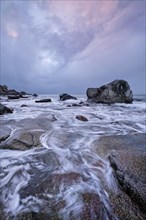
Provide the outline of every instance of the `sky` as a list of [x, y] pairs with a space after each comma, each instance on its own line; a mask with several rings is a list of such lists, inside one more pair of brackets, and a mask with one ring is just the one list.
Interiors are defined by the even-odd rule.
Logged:
[[88, 87], [96, 88], [108, 83], [116, 79], [124, 79], [128, 82], [134, 94], [141, 94], [145, 93], [146, 79], [146, 47], [145, 43], [146, 37], [145, 28], [145, 22], [146, 12], [145, 8], [146, 4], [145, 0], [56, 0], [0, 0], [1, 23], [0, 26], [1, 30], [0, 41], [1, 46], [0, 55], [0, 84], [9, 86], [9, 88], [32, 93], [53, 94], [60, 94], [66, 92], [70, 94], [85, 94]]

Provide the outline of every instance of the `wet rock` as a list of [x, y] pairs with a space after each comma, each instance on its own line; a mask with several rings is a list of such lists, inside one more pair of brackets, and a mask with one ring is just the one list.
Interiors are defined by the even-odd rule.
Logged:
[[86, 92], [88, 99], [88, 101], [92, 101], [96, 103], [103, 103], [107, 104], [120, 103], [132, 103], [133, 99], [133, 94], [127, 81], [123, 80], [114, 80], [114, 81], [98, 88], [88, 88]]
[[146, 133], [137, 133], [133, 135], [121, 135], [103, 136], [96, 140], [95, 140], [93, 144], [96, 148], [97, 154], [104, 159], [108, 158], [113, 168], [117, 182], [120, 187], [117, 193], [115, 193], [115, 186], [112, 192], [107, 189], [113, 207], [116, 214], [119, 219], [130, 220], [141, 220], [146, 219], [146, 213], [144, 210], [145, 199], [144, 194], [146, 195], [145, 189], [146, 181], [146, 140]]
[[95, 219], [103, 220], [106, 219], [115, 220], [117, 219], [112, 211], [112, 207], [110, 210], [110, 212], [101, 200], [98, 194], [92, 193], [83, 193], [82, 196], [83, 206], [82, 210], [81, 219], [87, 220], [92, 219], [90, 220]]
[[45, 131], [40, 131], [36, 130], [28, 131], [27, 131], [22, 130], [18, 131], [11, 137], [7, 140], [1, 143], [0, 148], [5, 149], [11, 149], [15, 150], [13, 149], [20, 150], [27, 150], [34, 147], [41, 147], [40, 141], [39, 137], [40, 139], [41, 134], [45, 133], [43, 132]]
[[[145, 168], [145, 174], [146, 172], [146, 153], [140, 154], [139, 155], [139, 151], [132, 153], [127, 152], [113, 153], [109, 155], [109, 158], [111, 165], [113, 168], [118, 181], [123, 190], [135, 201], [144, 212], [146, 212], [146, 177], [142, 176], [139, 177], [138, 173], [133, 172], [135, 165], [138, 166], [143, 167], [144, 170]], [[126, 159], [131, 161], [129, 163], [125, 163], [124, 160]], [[133, 164], [133, 169], [131, 169], [131, 165]], [[130, 160], [132, 157], [132, 161]], [[136, 162], [139, 161], [139, 163]], [[130, 164], [129, 165], [129, 166], [126, 165]]]
[[60, 97], [60, 101], [63, 101], [71, 99], [77, 100], [77, 98], [65, 93], [62, 94], [58, 97]]
[[13, 109], [11, 109], [0, 103], [0, 115], [7, 113], [13, 113]]
[[90, 106], [89, 103], [84, 102], [80, 102], [79, 105], [84, 106]]
[[75, 107], [81, 107], [81, 105], [79, 104], [73, 103], [72, 106]]
[[29, 98], [29, 97], [25, 95], [25, 96], [20, 94], [20, 96], [18, 97], [23, 98]]
[[72, 104], [67, 105], [67, 107], [81, 107], [81, 105], [79, 104], [74, 103]]
[[26, 104], [22, 104], [21, 107], [27, 107], [27, 105]]
[[76, 118], [77, 119], [81, 121], [84, 121], [85, 122], [89, 120], [85, 117], [81, 115], [77, 115]]
[[34, 102], [38, 103], [42, 103], [51, 102], [51, 99], [43, 99], [41, 100], [37, 100]]
[[0, 125], [0, 142], [4, 141], [9, 137], [11, 132], [10, 128], [6, 127], [8, 126], [3, 126], [3, 129]]
[[22, 95], [26, 95], [28, 94], [24, 91], [21, 91], [20, 94]]
[[38, 97], [38, 95], [37, 94], [33, 94], [33, 97]]
[[20, 97], [20, 95], [8, 95], [8, 97], [7, 95], [8, 99], [19, 99]]

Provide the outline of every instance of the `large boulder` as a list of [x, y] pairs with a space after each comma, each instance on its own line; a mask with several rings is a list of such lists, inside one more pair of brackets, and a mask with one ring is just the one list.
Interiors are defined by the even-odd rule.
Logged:
[[114, 80], [113, 82], [109, 83], [98, 88], [88, 88], [86, 92], [88, 99], [88, 101], [92, 101], [96, 103], [104, 103], [108, 104], [117, 103], [132, 103], [133, 99], [133, 94], [127, 81], [123, 80]]
[[0, 115], [7, 113], [13, 113], [13, 109], [11, 109], [0, 103]]
[[77, 100], [77, 98], [65, 93], [64, 93], [59, 96], [61, 101], [66, 101], [64, 100], [72, 99]]

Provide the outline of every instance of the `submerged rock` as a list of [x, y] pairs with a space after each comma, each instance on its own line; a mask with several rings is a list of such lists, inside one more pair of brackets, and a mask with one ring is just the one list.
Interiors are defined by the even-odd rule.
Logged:
[[7, 113], [13, 113], [13, 109], [11, 109], [0, 103], [0, 115]]
[[109, 83], [98, 88], [88, 88], [86, 92], [88, 99], [88, 101], [92, 101], [96, 103], [104, 103], [108, 104], [117, 103], [132, 103], [133, 99], [133, 94], [127, 81], [123, 80], [114, 80], [113, 82]]
[[66, 101], [64, 100], [72, 99], [77, 100], [77, 98], [65, 93], [64, 93], [59, 96], [61, 101]]

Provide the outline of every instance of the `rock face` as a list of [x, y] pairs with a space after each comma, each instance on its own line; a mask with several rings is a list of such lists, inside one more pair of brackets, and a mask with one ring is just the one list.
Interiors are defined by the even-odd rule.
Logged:
[[127, 81], [123, 80], [115, 80], [112, 82], [102, 86], [99, 88], [88, 88], [86, 92], [88, 99], [88, 101], [92, 101], [96, 103], [104, 103], [108, 104], [117, 103], [132, 103], [133, 99], [133, 94]]
[[59, 96], [61, 101], [66, 101], [64, 100], [72, 99], [77, 100], [77, 98], [65, 93], [64, 93]]
[[0, 103], [0, 115], [7, 113], [13, 113], [13, 110]]

